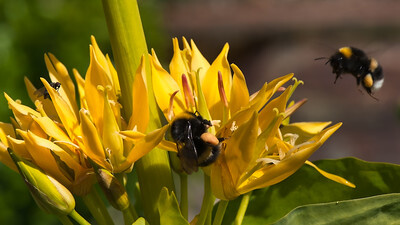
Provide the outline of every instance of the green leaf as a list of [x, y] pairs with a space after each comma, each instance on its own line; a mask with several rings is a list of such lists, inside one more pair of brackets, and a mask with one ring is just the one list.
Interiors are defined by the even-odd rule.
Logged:
[[170, 195], [168, 192], [168, 189], [164, 187], [161, 191], [157, 204], [158, 205], [158, 209], [160, 216], [160, 224], [163, 225], [173, 224], [178, 225], [189, 225], [188, 221], [183, 217], [180, 211], [179, 206], [175, 195], [172, 191]]
[[[394, 164], [384, 163], [368, 162], [353, 158], [346, 158], [335, 160], [321, 160], [314, 162], [319, 168], [347, 179], [356, 185], [354, 189], [329, 180], [325, 178], [310, 166], [305, 165], [294, 174], [287, 179], [277, 184], [264, 189], [257, 190], [253, 192], [243, 223], [244, 224], [270, 224], [278, 220], [297, 207], [309, 204], [333, 202], [374, 196], [384, 194], [400, 192], [400, 166]], [[235, 217], [240, 203], [241, 197], [230, 202], [226, 211], [223, 224], [231, 224]]]
[[400, 221], [400, 194], [396, 193], [397, 194], [388, 194], [354, 200], [340, 201], [329, 203], [311, 205], [299, 207], [294, 210], [273, 225], [298, 224], [353, 224], [392, 224], [396, 221]]

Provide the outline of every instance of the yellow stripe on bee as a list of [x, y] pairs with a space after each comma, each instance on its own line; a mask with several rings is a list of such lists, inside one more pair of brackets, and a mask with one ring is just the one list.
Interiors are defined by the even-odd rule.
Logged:
[[364, 86], [368, 88], [372, 87], [373, 85], [373, 80], [371, 74], [367, 74], [363, 79]]
[[352, 54], [352, 51], [350, 47], [343, 47], [339, 49], [339, 52], [343, 54], [346, 58], [350, 58]]
[[371, 72], [375, 72], [373, 71], [378, 67], [378, 63], [377, 60], [376, 60], [373, 58], [371, 58], [370, 61], [370, 66], [369, 67]]

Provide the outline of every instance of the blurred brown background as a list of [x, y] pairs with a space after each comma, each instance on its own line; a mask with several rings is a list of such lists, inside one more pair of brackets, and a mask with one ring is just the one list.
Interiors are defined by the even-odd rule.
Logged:
[[[315, 153], [312, 159], [329, 158], [338, 158], [352, 156], [365, 160], [400, 163], [400, 126], [398, 108], [400, 101], [400, 69], [399, 65], [400, 49], [400, 1], [390, 0], [339, 0], [335, 1], [321, 0], [282, 0], [210, 1], [174, 1], [164, 6], [164, 25], [170, 36], [193, 38], [201, 51], [209, 61], [215, 58], [225, 42], [229, 42], [230, 48], [228, 58], [230, 63], [236, 63], [245, 75], [251, 92], [258, 90], [264, 82], [292, 72], [306, 84], [295, 90], [294, 99], [299, 100], [306, 97], [309, 101], [293, 116], [292, 121], [343, 121], [343, 125], [320, 150]], [[360, 92], [361, 87], [357, 88], [355, 79], [350, 75], [346, 75], [335, 84], [333, 82], [335, 77], [329, 65], [325, 65], [326, 60], [314, 61], [315, 58], [323, 56], [330, 57], [339, 47], [354, 46], [362, 49], [368, 54], [376, 58], [383, 68], [385, 79], [384, 87], [374, 95], [380, 100], [376, 101], [365, 93]]]

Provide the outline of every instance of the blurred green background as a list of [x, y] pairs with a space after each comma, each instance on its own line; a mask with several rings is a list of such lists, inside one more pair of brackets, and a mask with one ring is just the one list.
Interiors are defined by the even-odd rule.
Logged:
[[[398, 116], [400, 73], [398, 62], [400, 53], [400, 2], [395, 0], [340, 0], [336, 1], [316, 0], [190, 0], [140, 0], [139, 4], [148, 46], [155, 49], [160, 60], [165, 66], [172, 57], [171, 38], [184, 36], [195, 41], [200, 50], [210, 62], [217, 56], [226, 41], [230, 43], [229, 61], [238, 65], [244, 72], [251, 92], [258, 90], [264, 82], [291, 72], [306, 83], [298, 89], [294, 96], [296, 100], [308, 98], [308, 103], [293, 117], [294, 121], [344, 121], [342, 128], [314, 155], [312, 159], [354, 156], [365, 160], [400, 163], [400, 133]], [[89, 51], [90, 35], [94, 35], [103, 52], [112, 55], [100, 0], [12, 0], [0, 0], [0, 90], [28, 105], [33, 106], [28, 98], [22, 78], [26, 76], [38, 87], [42, 86], [38, 77], [48, 77], [43, 57], [46, 52], [52, 52], [70, 71], [75, 68], [84, 76], [89, 63]], [[383, 67], [385, 83], [381, 91], [375, 96], [381, 100], [377, 102], [365, 94], [360, 94], [352, 77], [345, 76], [334, 85], [330, 67], [313, 58], [332, 55], [337, 48], [348, 45], [361, 48], [378, 59]], [[0, 163], [0, 224], [60, 224], [55, 217], [47, 216], [36, 207], [20, 177]], [[199, 194], [190, 199], [193, 209], [190, 218], [197, 212], [201, 201], [194, 198], [201, 196], [202, 187], [192, 181], [189, 188]], [[0, 96], [0, 121], [8, 122], [11, 114], [4, 97]]]

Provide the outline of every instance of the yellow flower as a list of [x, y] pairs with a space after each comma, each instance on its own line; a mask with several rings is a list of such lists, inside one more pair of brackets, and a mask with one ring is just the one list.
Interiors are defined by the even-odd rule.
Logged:
[[[33, 162], [47, 173], [58, 180], [76, 194], [82, 195], [89, 191], [94, 181], [93, 170], [87, 160], [87, 156], [102, 167], [114, 173], [128, 172], [132, 169], [133, 163], [156, 146], [163, 137], [167, 126], [142, 136], [134, 145], [125, 141], [120, 133], [121, 130], [132, 129], [142, 132], [146, 131], [149, 118], [143, 59], [133, 83], [133, 113], [129, 121], [125, 121], [121, 115], [118, 99], [120, 92], [116, 71], [111, 63], [110, 59], [101, 52], [93, 36], [90, 48], [90, 64], [84, 80], [76, 70], [72, 70], [78, 85], [75, 86], [64, 65], [51, 54], [45, 56], [45, 61], [52, 82], [58, 82], [62, 85], [59, 90], [55, 90], [46, 80], [41, 79], [50, 97], [45, 99], [27, 78], [25, 81], [29, 95], [36, 106], [36, 110], [15, 101], [6, 94], [5, 96], [14, 115], [13, 124], [0, 123], [0, 160], [15, 170], [15, 167], [6, 152], [8, 146], [19, 156]], [[76, 87], [79, 94], [79, 102], [76, 101], [75, 91]]]
[[[238, 67], [233, 64], [230, 67], [226, 56], [230, 45], [226, 44], [221, 52], [211, 65], [203, 57], [192, 40], [190, 46], [187, 41], [183, 39], [184, 50], [180, 50], [176, 37], [173, 41], [174, 47], [174, 55], [170, 65], [170, 73], [163, 69], [153, 51], [152, 58], [152, 74], [155, 96], [158, 104], [168, 121], [173, 121], [174, 116], [186, 111], [199, 111], [201, 115], [207, 119], [221, 121], [221, 126], [217, 128], [213, 127], [209, 131], [215, 133], [218, 138], [226, 138], [221, 144], [222, 148], [219, 158], [204, 171], [210, 175], [213, 193], [217, 198], [229, 200], [255, 189], [266, 187], [284, 180], [302, 166], [315, 150], [319, 148], [325, 140], [340, 127], [340, 123], [322, 130], [330, 123], [305, 123], [297, 126], [305, 132], [296, 132], [291, 130], [295, 125], [284, 126], [289, 117], [305, 101], [300, 101], [287, 108], [289, 99], [296, 88], [301, 82], [296, 80], [294, 84], [285, 88], [281, 86], [293, 78], [293, 74], [288, 75], [278, 78], [263, 86], [258, 92], [251, 96], [249, 95], [244, 76]], [[352, 184], [341, 178], [318, 169], [317, 170], [330, 179], [352, 186]], [[162, 141], [162, 147], [171, 151], [175, 151], [176, 147], [167, 141]], [[276, 93], [283, 91], [278, 97], [272, 98]], [[285, 134], [280, 130], [285, 128]], [[316, 166], [307, 161], [308, 164]], [[308, 135], [305, 134], [308, 129]], [[231, 68], [233, 72], [231, 76]]]

